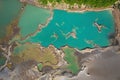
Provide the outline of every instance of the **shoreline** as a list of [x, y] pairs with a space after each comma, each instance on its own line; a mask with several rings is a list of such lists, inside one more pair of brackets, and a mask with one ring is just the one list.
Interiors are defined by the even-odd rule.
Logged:
[[119, 13], [120, 15], [120, 10], [115, 8], [112, 12], [113, 18], [114, 16], [115, 28], [115, 40], [117, 40], [119, 44], [117, 45], [120, 46], [120, 17]]
[[[80, 12], [93, 11], [98, 11], [109, 10], [113, 11], [113, 10], [112, 6], [111, 6], [104, 8], [103, 7], [99, 8], [93, 8], [87, 7], [87, 6], [82, 4], [81, 7], [77, 7], [79, 6], [77, 4], [71, 5], [64, 3], [63, 2], [59, 4], [57, 3], [53, 6], [52, 7], [52, 3], [48, 3], [46, 6], [39, 3], [40, 2], [35, 1], [31, 2], [33, 1], [30, 2], [29, 0], [20, 0], [21, 3], [30, 4], [34, 6], [35, 6], [46, 9], [51, 10], [57, 9], [60, 10], [64, 10], [68, 12]], [[70, 7], [71, 7], [71, 8], [70, 9]]]

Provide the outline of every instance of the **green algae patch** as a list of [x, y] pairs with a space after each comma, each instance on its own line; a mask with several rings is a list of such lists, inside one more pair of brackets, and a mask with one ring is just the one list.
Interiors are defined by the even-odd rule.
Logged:
[[18, 25], [20, 29], [20, 33], [22, 37], [25, 37], [29, 34], [31, 34], [35, 32], [36, 31], [37, 31], [39, 24], [45, 24], [50, 16], [50, 10], [45, 9], [41, 8], [31, 5], [27, 5], [25, 8], [21, 17]]
[[43, 67], [43, 66], [40, 62], [37, 66], [39, 71], [41, 71]]
[[28, 47], [30, 46], [28, 45], [26, 45], [22, 44], [24, 45], [18, 44], [19, 45], [15, 47], [13, 51], [13, 54], [16, 55], [21, 53]]
[[63, 50], [65, 55], [64, 58], [67, 62], [68, 64], [67, 68], [74, 74], [77, 74], [78, 73], [80, 69], [77, 62], [77, 58], [74, 56], [75, 50], [71, 48], [67, 47], [63, 48]]
[[16, 49], [15, 47], [13, 53], [11, 57], [11, 62], [15, 64], [18, 64], [29, 60], [33, 60], [37, 62], [42, 64], [43, 68], [45, 66], [50, 66], [54, 68], [58, 67], [57, 66], [58, 60], [55, 50], [55, 48], [51, 46], [47, 48], [44, 48], [37, 44], [25, 43], [26, 44], [21, 44], [17, 45]]

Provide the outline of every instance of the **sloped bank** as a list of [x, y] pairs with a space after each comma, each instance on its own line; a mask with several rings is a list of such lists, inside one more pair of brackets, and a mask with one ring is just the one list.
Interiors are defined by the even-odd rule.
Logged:
[[[120, 10], [117, 8], [115, 8], [112, 13], [113, 13], [114, 18], [115, 22], [116, 33], [115, 34], [115, 41], [116, 39], [119, 43], [120, 45]], [[117, 45], [118, 45], [118, 44], [117, 43]]]

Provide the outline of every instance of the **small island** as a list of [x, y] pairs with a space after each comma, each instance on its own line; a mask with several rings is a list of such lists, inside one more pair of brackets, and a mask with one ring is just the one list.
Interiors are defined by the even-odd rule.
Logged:
[[94, 22], [95, 28], [96, 26], [98, 30], [100, 33], [103, 27], [104, 29], [104, 26], [100, 24], [99, 24], [96, 22]]

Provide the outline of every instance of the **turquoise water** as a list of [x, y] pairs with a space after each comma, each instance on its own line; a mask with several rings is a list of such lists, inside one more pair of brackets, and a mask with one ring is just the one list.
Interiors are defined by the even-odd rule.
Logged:
[[22, 4], [18, 1], [20, 0], [0, 0], [0, 38], [3, 38], [5, 36], [6, 32], [5, 30], [6, 30], [7, 25], [9, 25], [12, 20], [17, 16], [19, 11], [22, 6]]
[[[47, 26], [46, 26], [38, 33], [36, 35], [29, 38], [28, 41], [35, 43], [40, 43], [42, 46], [47, 47], [51, 44], [53, 45], [57, 48], [59, 48], [63, 46], [68, 45], [68, 46], [76, 48], [81, 49], [88, 47], [92, 48], [94, 47], [93, 44], [95, 44], [102, 47], [104, 46], [108, 46], [110, 43], [108, 37], [109, 34], [114, 32], [115, 31], [114, 26], [114, 22], [113, 17], [111, 11], [108, 10], [95, 12], [91, 11], [86, 12], [82, 13], [66, 12], [68, 11], [60, 10], [54, 10], [54, 13], [53, 18]], [[94, 21], [98, 21], [96, 22], [105, 26], [100, 33], [97, 28], [97, 27], [94, 26]], [[76, 38], [69, 35], [70, 33], [71, 32], [77, 33], [76, 34]], [[91, 40], [92, 44], [89, 43]]]
[[50, 10], [44, 9], [31, 5], [27, 5], [25, 8], [25, 9], [20, 19], [20, 21], [18, 25], [19, 26], [21, 30], [20, 31], [21, 36], [23, 37], [27, 36], [27, 35], [32, 33], [36, 31], [38, 29], [38, 25], [41, 24], [45, 24], [45, 23], [50, 16]]

